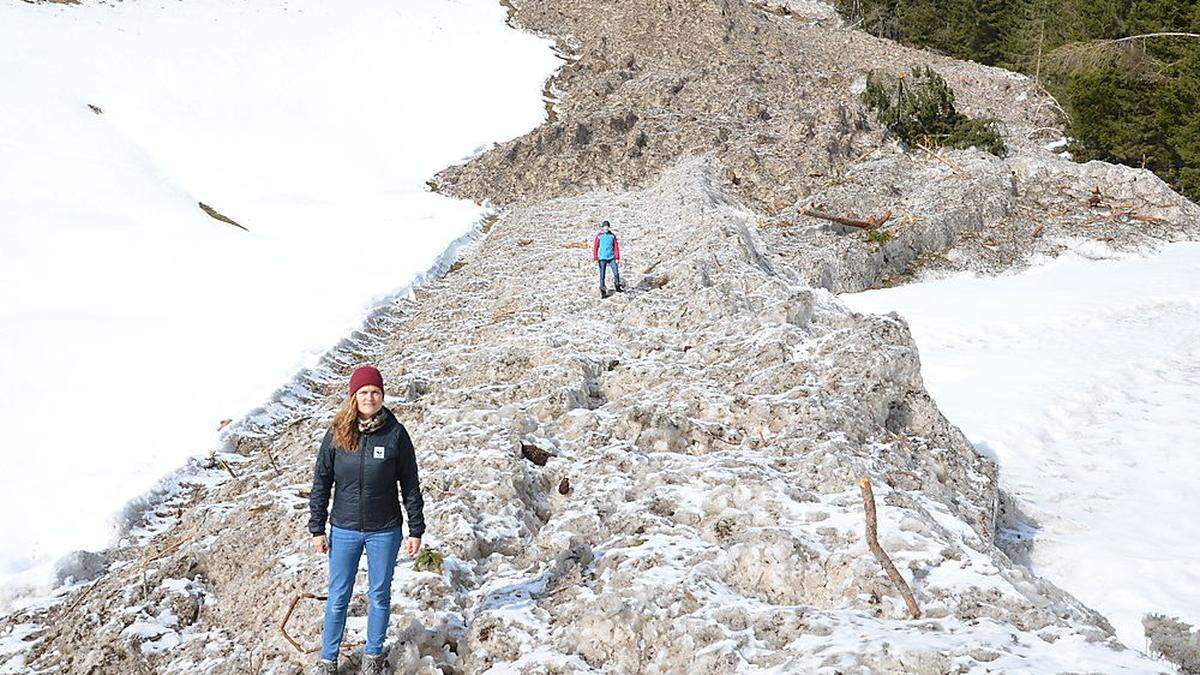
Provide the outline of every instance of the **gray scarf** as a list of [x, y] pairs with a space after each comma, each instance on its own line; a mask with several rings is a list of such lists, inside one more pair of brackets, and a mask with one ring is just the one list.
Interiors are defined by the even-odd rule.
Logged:
[[386, 409], [382, 407], [374, 415], [369, 418], [358, 418], [358, 430], [360, 434], [367, 434], [372, 433], [382, 428], [387, 418]]

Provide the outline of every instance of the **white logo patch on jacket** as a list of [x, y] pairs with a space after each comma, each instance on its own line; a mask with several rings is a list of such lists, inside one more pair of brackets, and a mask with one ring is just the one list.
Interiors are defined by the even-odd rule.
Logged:
[[383, 446], [375, 446], [373, 452], [373, 457], [376, 459], [385, 459], [385, 454], [386, 448]]

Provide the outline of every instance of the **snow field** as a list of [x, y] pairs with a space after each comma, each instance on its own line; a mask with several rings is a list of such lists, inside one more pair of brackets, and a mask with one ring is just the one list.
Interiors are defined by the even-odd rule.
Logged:
[[943, 411], [981, 451], [999, 460], [1002, 487], [1013, 494], [1030, 520], [1022, 530], [1032, 534], [1032, 568], [1108, 617], [1127, 646], [1144, 647], [1141, 617], [1148, 612], [1164, 612], [1194, 624], [1200, 622], [1200, 498], [1195, 486], [1200, 479], [1200, 417], [1200, 245], [1181, 242], [1147, 256], [1105, 260], [1062, 258], [1018, 274], [986, 278], [961, 276], [841, 297], [855, 309], [873, 312], [896, 311], [908, 321], [920, 349], [925, 383]]

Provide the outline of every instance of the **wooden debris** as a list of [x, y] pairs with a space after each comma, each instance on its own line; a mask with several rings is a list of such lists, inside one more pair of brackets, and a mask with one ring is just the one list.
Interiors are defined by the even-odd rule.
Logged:
[[940, 152], [936, 152], [925, 144], [917, 144], [917, 147], [924, 151], [929, 157], [945, 165], [950, 168], [953, 173], [961, 173], [965, 171], [962, 167], [948, 160], [941, 156]]
[[280, 632], [283, 636], [296, 650], [302, 654], [309, 654], [319, 650], [319, 646], [305, 650], [287, 631], [287, 625], [299, 601], [303, 599], [312, 599], [322, 601], [327, 600], [327, 596], [319, 596], [315, 594], [305, 592], [297, 595], [291, 602], [279, 627]]
[[270, 442], [267, 442], [264, 446], [265, 451], [272, 466], [275, 470], [278, 475], [282, 475], [282, 471], [276, 462], [272, 451]]
[[891, 581], [902, 595], [911, 614], [914, 619], [921, 618], [921, 611], [917, 604], [910, 588], [898, 571], [888, 555], [879, 544], [877, 536], [877, 518], [874, 497], [869, 479], [864, 478], [859, 481], [860, 489], [862, 493], [866, 519], [866, 536], [868, 547], [884, 569]]
[[150, 563], [162, 558], [178, 549], [190, 539], [184, 537], [180, 537], [172, 543], [161, 549], [157, 552], [142, 558], [135, 570], [144, 570]]
[[864, 220], [833, 215], [809, 209], [804, 209], [803, 214], [808, 216], [833, 222], [843, 225], [868, 230], [873, 230], [878, 228], [891, 218], [893, 212], [890, 209], [880, 215], [873, 215], [869, 216]]
[[249, 231], [246, 227], [217, 211], [216, 209], [202, 202], [198, 202], [199, 208], [212, 218], [239, 228], [244, 231]]
[[1082, 221], [1081, 225], [1090, 225], [1100, 223], [1109, 223], [1116, 222], [1123, 219], [1141, 222], [1165, 222], [1165, 219], [1155, 216], [1140, 214], [1132, 208], [1127, 208], [1119, 209], [1113, 208], [1108, 214], [1095, 216]]
[[91, 592], [95, 587], [99, 585], [103, 577], [95, 580], [81, 592], [71, 604], [64, 611], [60, 613], [60, 616], [70, 616], [74, 611]]
[[230, 474], [232, 478], [236, 480], [238, 477], [231, 466], [223, 459], [217, 458], [218, 461], [225, 470]]

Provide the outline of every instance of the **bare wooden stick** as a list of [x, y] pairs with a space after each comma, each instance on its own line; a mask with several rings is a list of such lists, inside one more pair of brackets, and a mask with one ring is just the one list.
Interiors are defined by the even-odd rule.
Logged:
[[276, 462], [271, 449], [271, 444], [267, 443], [265, 446], [265, 450], [270, 462], [272, 466], [276, 471], [277, 475], [281, 475], [282, 471]]
[[75, 600], [71, 604], [65, 611], [61, 612], [60, 616], [69, 615], [74, 611], [91, 592], [94, 588], [100, 584], [100, 580], [97, 579], [81, 592], [77, 596]]
[[927, 145], [918, 143], [917, 147], [924, 151], [929, 157], [947, 166], [955, 173], [961, 173], [964, 171], [962, 167], [942, 157], [939, 152], [936, 152]]
[[302, 593], [294, 597], [279, 627], [280, 632], [287, 641], [299, 652], [303, 654], [308, 654], [317, 651], [318, 647], [306, 650], [287, 632], [287, 624], [297, 605], [301, 599], [313, 599], [323, 601], [327, 599], [326, 596], [320, 596], [310, 593]]
[[231, 466], [227, 463], [224, 459], [218, 458], [218, 462], [225, 468], [232, 478], [236, 480], [238, 477]]
[[809, 209], [805, 209], [802, 214], [812, 217], [866, 230], [875, 230], [892, 217], [892, 211], [888, 210], [884, 214], [868, 216], [866, 220], [861, 220], [833, 215]]
[[1098, 41], [1112, 44], [1142, 39], [1162, 37], [1183, 37], [1196, 39], [1200, 39], [1200, 34], [1185, 32], [1156, 32], [1123, 37], [1114, 39], [1102, 40]]
[[[320, 646], [305, 650], [287, 631], [287, 625], [294, 611], [300, 600], [305, 599], [312, 599], [320, 601], [326, 601], [328, 597], [305, 592], [299, 594], [293, 598], [279, 626], [279, 630], [285, 639], [299, 652], [303, 654], [309, 654], [318, 650]], [[350, 649], [362, 643], [359, 642], [344, 642], [340, 645], [342, 650]]]
[[890, 558], [880, 545], [877, 538], [877, 521], [875, 503], [871, 486], [869, 479], [864, 478], [859, 481], [866, 515], [866, 537], [869, 548], [884, 569], [890, 579], [902, 595], [911, 614], [914, 619], [921, 617], [921, 611], [916, 602], [910, 588], [898, 571]]
[[185, 537], [181, 537], [157, 552], [143, 557], [135, 570], [143, 570], [151, 563], [175, 551], [189, 540]]

